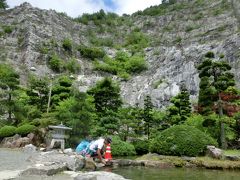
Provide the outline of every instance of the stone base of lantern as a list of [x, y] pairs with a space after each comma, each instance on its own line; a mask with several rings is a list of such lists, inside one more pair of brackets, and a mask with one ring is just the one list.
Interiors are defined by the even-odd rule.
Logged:
[[65, 140], [63, 139], [52, 139], [51, 142], [50, 147], [48, 148], [52, 149], [53, 148], [55, 143], [58, 142], [60, 142], [61, 145], [61, 149], [64, 150], [65, 146]]

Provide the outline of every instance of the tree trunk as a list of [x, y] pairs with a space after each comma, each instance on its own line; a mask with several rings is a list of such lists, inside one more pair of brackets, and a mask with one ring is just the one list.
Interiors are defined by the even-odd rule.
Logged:
[[[222, 149], [226, 149], [227, 147], [225, 135], [224, 122], [221, 121], [220, 124], [220, 137], [221, 147]], [[222, 99], [221, 101], [220, 92], [219, 95], [218, 106], [218, 110], [220, 121], [223, 116]]]
[[8, 110], [8, 120], [12, 121], [12, 107], [11, 102], [12, 98], [11, 93], [9, 93], [8, 98], [8, 105], [9, 103]]

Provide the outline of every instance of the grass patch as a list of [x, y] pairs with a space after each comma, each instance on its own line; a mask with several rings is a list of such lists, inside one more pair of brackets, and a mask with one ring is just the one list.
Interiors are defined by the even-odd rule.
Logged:
[[224, 155], [236, 156], [240, 156], [240, 150], [224, 150]]

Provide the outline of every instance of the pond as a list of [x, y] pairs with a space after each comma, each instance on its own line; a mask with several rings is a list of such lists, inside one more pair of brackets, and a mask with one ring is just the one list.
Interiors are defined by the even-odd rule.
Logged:
[[[128, 179], [137, 180], [171, 180], [175, 179], [180, 180], [235, 180], [240, 180], [240, 171], [229, 171], [213, 170], [209, 170], [197, 168], [181, 168], [159, 169], [155, 168], [137, 167], [124, 167], [114, 168], [104, 168], [103, 170], [112, 172], [123, 176]], [[26, 160], [32, 155], [18, 150], [0, 149], [0, 175], [1, 171], [12, 170], [19, 170], [23, 169], [32, 164]], [[32, 180], [30, 179], [39, 180], [70, 180], [74, 179], [68, 175], [62, 174], [57, 174], [59, 175], [47, 177], [33, 176], [17, 178], [16, 180]]]
[[239, 180], [240, 178], [240, 172], [238, 171], [229, 171], [216, 170], [212, 170], [197, 168], [180, 168], [158, 169], [154, 168], [138, 167], [120, 167], [122, 168], [112, 169], [111, 173], [112, 172], [121, 175], [126, 178], [128, 178], [134, 180], [187, 180]]

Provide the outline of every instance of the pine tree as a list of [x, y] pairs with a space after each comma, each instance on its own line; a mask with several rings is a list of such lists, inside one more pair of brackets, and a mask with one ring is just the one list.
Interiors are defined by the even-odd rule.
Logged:
[[[200, 82], [199, 101], [198, 100], [199, 106], [203, 109], [201, 113], [206, 115], [210, 113], [212, 110], [212, 106], [217, 103], [218, 107], [218, 109], [217, 113], [219, 114], [220, 118], [223, 116], [223, 112], [222, 101], [220, 94], [225, 91], [228, 87], [236, 85], [235, 84], [234, 77], [232, 73], [230, 72], [231, 68], [231, 67], [227, 62], [223, 61], [214, 61], [215, 56], [213, 52], [208, 52], [205, 56], [206, 59], [198, 66], [199, 76], [201, 80]], [[226, 148], [226, 144], [224, 127], [224, 123], [222, 121], [221, 123], [221, 135], [220, 133], [221, 144], [222, 148]]]
[[4, 9], [8, 8], [8, 6], [6, 2], [6, 0], [0, 0], [0, 9]]
[[113, 82], [110, 78], [106, 78], [101, 81], [98, 82], [95, 87], [94, 87], [88, 91], [88, 94], [92, 95], [94, 98], [95, 107], [97, 112], [100, 116], [105, 116], [103, 115], [107, 113], [107, 111], [115, 111], [115, 112], [121, 107], [122, 103], [122, 101], [120, 95], [120, 89], [118, 85]]
[[151, 99], [152, 98], [148, 95], [147, 95], [144, 100], [144, 106], [143, 115], [143, 119], [147, 135], [147, 136], [149, 140], [150, 134], [150, 129], [152, 125], [153, 121], [153, 105]]
[[171, 124], [180, 124], [182, 123], [190, 116], [191, 112], [191, 105], [189, 99], [190, 94], [189, 93], [185, 85], [186, 84], [182, 84], [181, 88], [181, 92], [176, 96], [172, 98], [171, 98], [170, 102], [174, 104], [173, 105], [169, 107], [169, 118], [171, 122]]
[[14, 111], [15, 105], [15, 97], [17, 96], [16, 91], [18, 88], [19, 90], [19, 85], [20, 81], [19, 80], [19, 76], [13, 69], [13, 68], [8, 65], [4, 64], [0, 64], [0, 92], [2, 92], [1, 95], [1, 106], [2, 104], [3, 108], [6, 108], [8, 113], [8, 118], [11, 123], [12, 119], [12, 115]]

